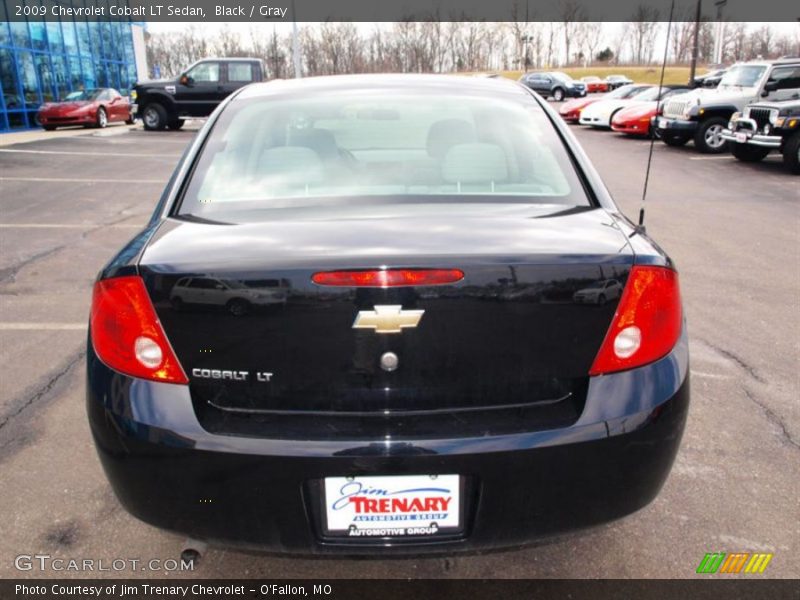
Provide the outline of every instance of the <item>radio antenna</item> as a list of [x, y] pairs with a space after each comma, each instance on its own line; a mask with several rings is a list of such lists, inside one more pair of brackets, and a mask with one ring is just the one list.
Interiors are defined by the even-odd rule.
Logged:
[[[657, 122], [660, 106], [669, 47], [669, 40], [673, 21], [675, 1], [671, 0], [668, 25], [666, 34], [665, 47], [662, 64], [657, 97], [656, 102], [656, 115], [653, 125], [657, 126]], [[644, 223], [646, 199], [655, 141], [655, 136], [652, 130], [645, 178], [639, 212], [638, 225], [634, 233], [645, 233]]]

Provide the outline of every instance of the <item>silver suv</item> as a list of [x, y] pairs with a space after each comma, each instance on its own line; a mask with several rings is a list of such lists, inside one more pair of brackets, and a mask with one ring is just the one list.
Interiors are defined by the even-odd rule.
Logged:
[[706, 153], [720, 153], [728, 150], [728, 141], [721, 135], [732, 115], [743, 110], [745, 106], [759, 100], [780, 101], [800, 98], [800, 57], [773, 61], [757, 61], [736, 64], [726, 72], [716, 89], [696, 89], [684, 94], [676, 95], [667, 102], [657, 124], [661, 139], [670, 146], [681, 146], [693, 139], [696, 149]]

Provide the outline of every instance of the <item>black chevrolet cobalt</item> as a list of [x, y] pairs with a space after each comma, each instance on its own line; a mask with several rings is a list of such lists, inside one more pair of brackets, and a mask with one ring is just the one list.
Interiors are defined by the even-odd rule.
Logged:
[[537, 95], [513, 81], [449, 76], [339, 76], [259, 84], [240, 89], [215, 111], [182, 158], [148, 226], [107, 263], [94, 286], [88, 349], [87, 408], [94, 440], [109, 481], [126, 510], [147, 523], [206, 541], [285, 552], [327, 554], [455, 552], [516, 545], [625, 516], [653, 501], [668, 475], [680, 442], [689, 404], [689, 356], [677, 274], [668, 256], [620, 213], [585, 154], [555, 113]]

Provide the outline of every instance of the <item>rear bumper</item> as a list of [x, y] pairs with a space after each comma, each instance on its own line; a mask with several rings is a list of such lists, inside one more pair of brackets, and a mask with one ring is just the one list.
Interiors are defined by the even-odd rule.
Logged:
[[[642, 508], [656, 496], [669, 472], [681, 439], [689, 404], [688, 349], [685, 333], [671, 354], [647, 367], [591, 379], [584, 412], [574, 425], [562, 429], [475, 438], [372, 440], [303, 440], [302, 431], [285, 440], [210, 434], [199, 425], [186, 386], [152, 383], [123, 376], [104, 366], [88, 348], [87, 410], [96, 447], [110, 483], [122, 504], [134, 515], [152, 525], [223, 544], [302, 554], [449, 553], [519, 545], [619, 518]], [[320, 531], [318, 483], [323, 477], [374, 474], [450, 474], [466, 476], [465, 532], [457, 538], [410, 538], [389, 543], [381, 539], [327, 540]]]

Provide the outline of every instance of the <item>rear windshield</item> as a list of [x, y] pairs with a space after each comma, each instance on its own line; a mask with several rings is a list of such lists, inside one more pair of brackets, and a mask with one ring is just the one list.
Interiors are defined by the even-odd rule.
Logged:
[[179, 209], [179, 214], [217, 220], [238, 222], [268, 218], [269, 210], [357, 202], [363, 204], [401, 202], [520, 202], [582, 206], [590, 204], [562, 142], [541, 107], [533, 100], [502, 93], [497, 97], [427, 94], [381, 90], [352, 90], [288, 96], [271, 96], [235, 100], [224, 110], [206, 142]]

